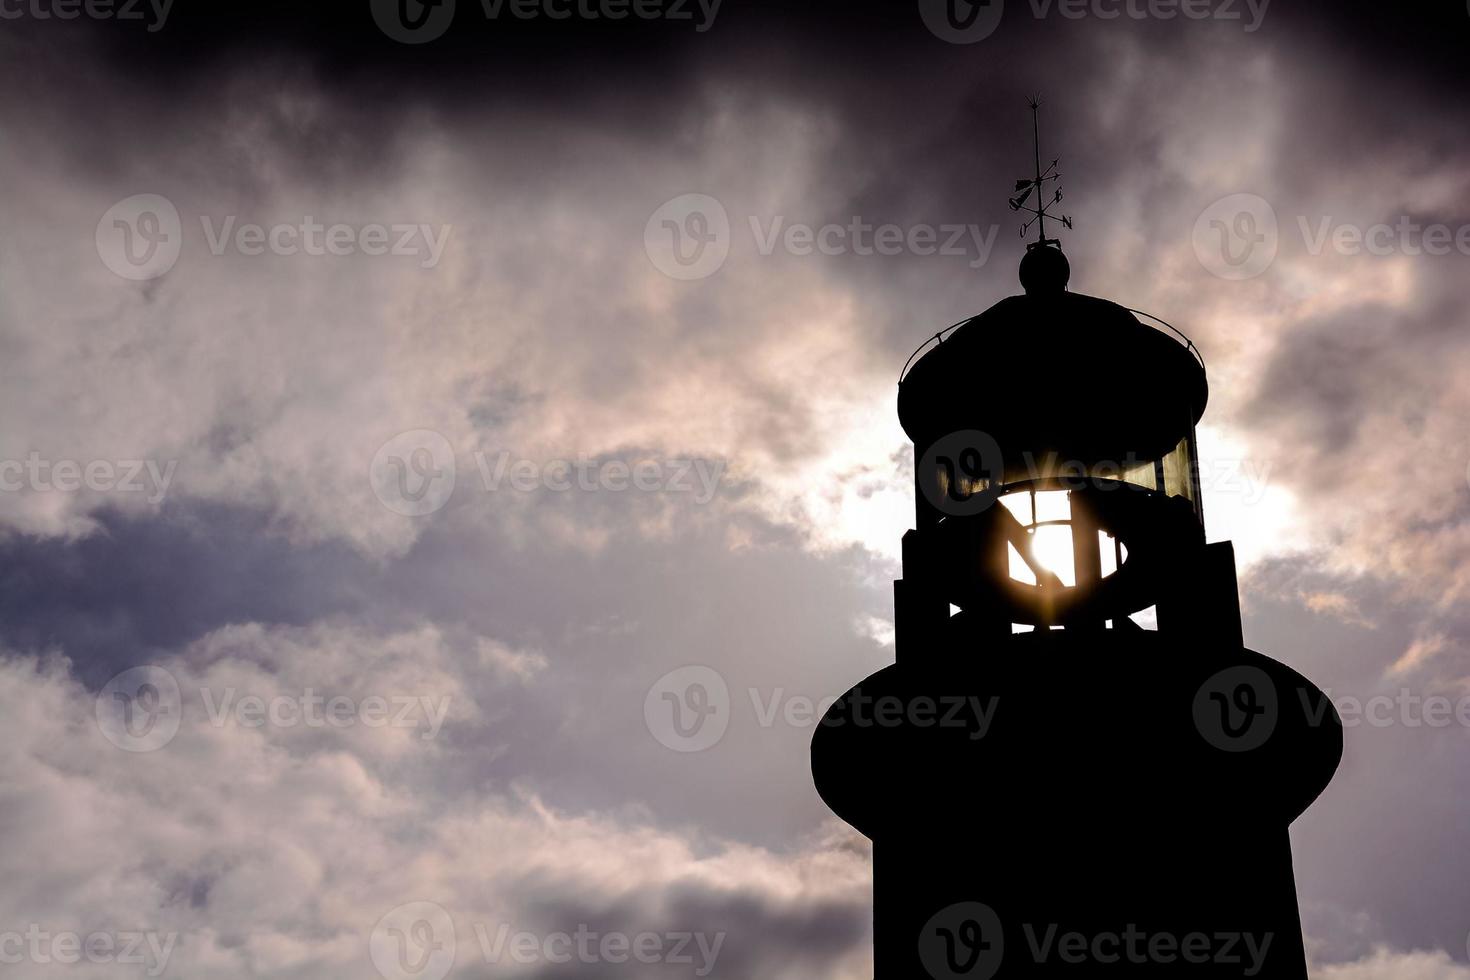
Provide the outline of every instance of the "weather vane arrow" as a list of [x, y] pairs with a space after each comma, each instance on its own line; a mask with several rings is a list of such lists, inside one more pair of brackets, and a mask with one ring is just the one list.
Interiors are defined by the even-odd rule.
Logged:
[[[1028, 249], [1049, 245], [1060, 246], [1060, 241], [1046, 238], [1045, 222], [1048, 217], [1059, 220], [1065, 228], [1070, 229], [1074, 226], [1070, 216], [1052, 214], [1050, 209], [1061, 201], [1063, 197], [1059, 184], [1052, 188], [1053, 192], [1050, 200], [1046, 199], [1047, 181], [1060, 181], [1061, 175], [1057, 170], [1059, 159], [1054, 159], [1046, 170], [1042, 171], [1039, 141], [1039, 99], [1032, 98], [1027, 101], [1033, 116], [1033, 141], [1035, 164], [1035, 177], [1017, 179], [1014, 190], [1018, 193], [1008, 201], [1011, 210], [1024, 212], [1033, 215], [1021, 228], [1020, 234], [1023, 238], [1034, 223], [1038, 228], [1038, 240], [1028, 245]], [[1034, 205], [1031, 197], [1035, 194]]]

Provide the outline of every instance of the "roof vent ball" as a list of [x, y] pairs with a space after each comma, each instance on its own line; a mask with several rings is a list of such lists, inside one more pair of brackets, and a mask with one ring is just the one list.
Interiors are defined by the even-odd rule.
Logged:
[[1070, 277], [1070, 264], [1060, 248], [1044, 245], [1030, 247], [1020, 263], [1019, 276], [1021, 284], [1028, 295], [1056, 294], [1065, 291]]

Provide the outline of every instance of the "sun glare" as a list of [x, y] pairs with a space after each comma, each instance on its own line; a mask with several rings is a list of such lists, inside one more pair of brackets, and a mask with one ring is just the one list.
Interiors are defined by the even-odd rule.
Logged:
[[1039, 563], [1052, 572], [1060, 579], [1063, 585], [1070, 587], [1076, 585], [1073, 552], [1072, 529], [1066, 525], [1043, 525], [1032, 531], [1032, 552]]
[[[1025, 528], [1030, 539], [1032, 556], [1037, 564], [1055, 574], [1066, 587], [1076, 586], [1076, 572], [1070, 501], [1066, 491], [1044, 491], [1035, 493], [1019, 492], [1000, 497], [1000, 501]], [[1103, 578], [1117, 571], [1120, 556], [1126, 560], [1126, 548], [1119, 548], [1111, 535], [1099, 530], [1098, 537], [1100, 567], [1098, 571]], [[1036, 575], [1015, 546], [1008, 547], [1008, 570], [1011, 578], [1028, 585], [1038, 585]]]

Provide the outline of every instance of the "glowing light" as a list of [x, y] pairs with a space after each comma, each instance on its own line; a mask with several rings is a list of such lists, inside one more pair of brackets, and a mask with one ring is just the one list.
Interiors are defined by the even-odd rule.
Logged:
[[1008, 509], [1020, 524], [1028, 526], [1033, 523], [1031, 507], [1031, 494], [1024, 492], [1018, 492], [1005, 495], [999, 498], [1000, 503]]
[[[1031, 540], [1031, 554], [1036, 563], [1057, 576], [1063, 585], [1073, 588], [1076, 584], [1075, 552], [1072, 534], [1070, 496], [1067, 491], [1041, 491], [1037, 492], [1018, 492], [1001, 497], [1000, 501], [1026, 530]], [[1119, 564], [1118, 550], [1123, 560], [1127, 558], [1126, 547], [1118, 548], [1113, 537], [1105, 531], [1098, 531], [1099, 575], [1103, 578], [1115, 573]], [[1011, 544], [1008, 548], [1008, 573], [1013, 580], [1030, 585], [1038, 585], [1037, 577], [1015, 546]]]
[[1070, 497], [1068, 492], [1064, 490], [1058, 491], [1040, 491], [1035, 493], [1035, 521], [1040, 522], [1070, 520], [1071, 516]]
[[1013, 544], [1007, 544], [1008, 554], [1009, 574], [1012, 579], [1029, 585], [1037, 585], [1036, 577]]
[[1065, 586], [1070, 587], [1076, 585], [1073, 552], [1072, 528], [1067, 525], [1045, 525], [1035, 529], [1032, 533], [1032, 553], [1038, 562], [1057, 576]]
[[1100, 567], [1101, 576], [1105, 578], [1115, 572], [1117, 568], [1117, 557], [1114, 540], [1112, 536], [1103, 531], [1098, 531]]

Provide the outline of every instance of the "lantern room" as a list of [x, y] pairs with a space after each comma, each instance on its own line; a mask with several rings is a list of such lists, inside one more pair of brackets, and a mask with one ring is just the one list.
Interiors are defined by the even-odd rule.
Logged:
[[1188, 339], [1166, 324], [1152, 325], [1117, 303], [1067, 291], [1070, 264], [1053, 242], [1031, 246], [1020, 268], [1025, 294], [1007, 298], [934, 338], [914, 355], [900, 380], [899, 421], [915, 444], [916, 538], [911, 547], [928, 551], [927, 559], [952, 605], [973, 621], [976, 614], [1022, 628], [1111, 624], [1157, 604], [1162, 581], [1204, 545], [1195, 431], [1209, 391], [1202, 359]]

